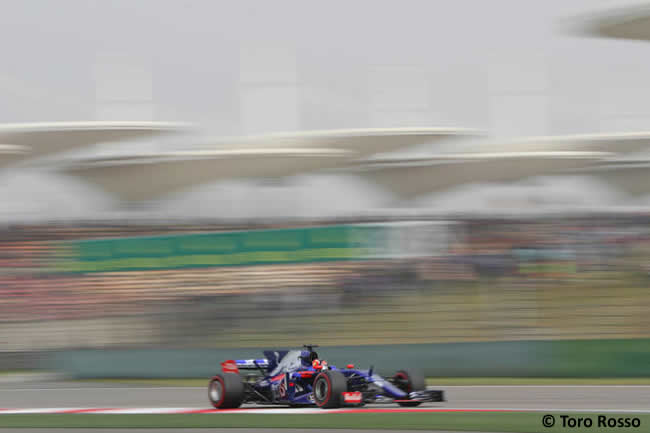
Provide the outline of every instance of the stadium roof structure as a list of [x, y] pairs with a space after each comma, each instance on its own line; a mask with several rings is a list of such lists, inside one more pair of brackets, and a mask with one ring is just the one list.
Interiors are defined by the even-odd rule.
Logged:
[[[532, 137], [517, 141], [498, 143], [488, 143], [477, 147], [471, 152], [459, 154], [440, 154], [427, 157], [411, 159], [387, 159], [359, 164], [357, 168], [362, 176], [375, 182], [403, 199], [408, 199], [462, 185], [473, 183], [514, 181], [529, 177], [548, 175], [573, 175], [576, 171], [594, 168], [607, 162], [609, 158], [632, 154], [650, 148], [650, 132], [629, 132], [625, 133]], [[638, 184], [636, 188], [650, 190], [650, 184], [647, 180]], [[623, 173], [623, 168], [619, 168], [616, 173]], [[641, 169], [634, 169], [641, 174]], [[608, 176], [608, 181], [615, 176]]]
[[340, 165], [356, 157], [356, 153], [340, 149], [298, 148], [269, 148], [263, 149], [247, 148], [239, 149], [204, 151], [171, 152], [156, 154], [107, 158], [86, 159], [82, 162], [64, 167], [63, 172], [83, 179], [124, 200], [131, 201], [151, 200], [198, 185], [216, 181], [247, 178], [264, 178], [289, 176], [320, 169], [324, 167]]
[[178, 132], [187, 128], [185, 124], [166, 122], [105, 121], [91, 121], [89, 122], [57, 122], [0, 124], [0, 166], [17, 162], [25, 159], [39, 157], [101, 143], [122, 141], [127, 140], [154, 136], [166, 133]]
[[586, 29], [589, 34], [594, 34], [598, 36], [620, 39], [650, 41], [650, 5], [645, 4], [604, 12], [599, 14], [591, 18], [586, 20]]
[[640, 196], [650, 194], [650, 160], [632, 159], [634, 160], [618, 160], [602, 165], [586, 168], [573, 174], [587, 175], [604, 181], [621, 191], [633, 196]]
[[9, 164], [12, 162], [22, 159], [29, 155], [31, 149], [27, 146], [11, 145], [0, 144], [0, 165]]
[[528, 152], [512, 152], [441, 154], [422, 158], [392, 159], [384, 159], [361, 164], [357, 168], [359, 174], [384, 188], [402, 199], [411, 199], [417, 196], [428, 194], [472, 183], [501, 182], [513, 181], [536, 176], [556, 174], [570, 170], [583, 168], [595, 164], [613, 155], [605, 152], [573, 151], [558, 151], [538, 152], [530, 151]]
[[[595, 169], [601, 173], [623, 173], [625, 167], [633, 169], [632, 163], [619, 168], [601, 169], [612, 159], [650, 148], [650, 132], [533, 137], [513, 142], [481, 144], [464, 153], [440, 153], [420, 158], [363, 159], [369, 155], [394, 150], [424, 142], [469, 135], [471, 130], [428, 128], [414, 129], [342, 130], [269, 135], [221, 141], [222, 146], [207, 150], [86, 159], [64, 166], [62, 171], [85, 180], [124, 200], [135, 201], [155, 199], [199, 185], [222, 180], [249, 178], [273, 178], [290, 176], [326, 169], [334, 169], [360, 174], [405, 200], [471, 183], [506, 182], [535, 176], [585, 174], [584, 170]], [[640, 181], [635, 188], [640, 191], [649, 187], [648, 182]], [[635, 166], [633, 170], [643, 177], [643, 169]], [[237, 143], [228, 149], [224, 143]], [[319, 147], [315, 144], [334, 146]]]
[[216, 140], [209, 150], [202, 150], [104, 158], [94, 158], [77, 161], [62, 168], [62, 172], [79, 177], [125, 200], [133, 201], [154, 199], [195, 186], [222, 180], [249, 178], [285, 177], [319, 170], [343, 167], [363, 157], [445, 139], [478, 135], [475, 130], [452, 128], [396, 128], [392, 129], [359, 129], [315, 131], [285, 134], [271, 134], [258, 136]]
[[489, 143], [484, 146], [487, 152], [513, 152], [536, 151], [542, 152], [555, 151], [575, 151], [608, 152], [623, 155], [650, 149], [650, 131], [641, 131], [639, 132], [605, 133], [595, 134], [584, 134], [557, 136], [551, 136], [531, 137], [520, 140], [501, 143]]
[[274, 133], [255, 136], [228, 138], [219, 139], [217, 142], [228, 148], [252, 147], [257, 148], [275, 147], [294, 148], [334, 148], [343, 149], [355, 152], [360, 157], [395, 151], [422, 144], [431, 143], [458, 138], [474, 137], [482, 134], [478, 130], [463, 128], [456, 128], [408, 127], [406, 128], [383, 128], [319, 130], [287, 133]]

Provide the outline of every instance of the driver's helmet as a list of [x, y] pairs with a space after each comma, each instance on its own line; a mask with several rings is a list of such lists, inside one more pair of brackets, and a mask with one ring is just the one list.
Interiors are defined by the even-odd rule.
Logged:
[[301, 354], [301, 359], [305, 365], [309, 366], [313, 366], [313, 362], [318, 359], [318, 354], [314, 351], [302, 351]]

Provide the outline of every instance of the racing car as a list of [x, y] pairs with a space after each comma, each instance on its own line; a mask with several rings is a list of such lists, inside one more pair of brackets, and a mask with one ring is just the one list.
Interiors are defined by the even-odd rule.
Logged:
[[426, 389], [424, 376], [415, 370], [405, 369], [398, 371], [390, 378], [384, 378], [374, 372], [372, 367], [366, 370], [356, 368], [352, 363], [343, 368], [338, 368], [319, 358], [314, 345], [304, 345], [303, 350], [263, 351], [264, 358], [256, 359], [229, 360], [221, 363], [221, 371], [210, 380], [208, 394], [211, 404], [218, 409], [227, 409], [236, 408], [245, 403], [252, 403], [268, 405], [286, 405], [294, 407], [307, 406], [317, 406], [325, 409], [346, 406], [359, 406], [372, 403], [396, 403], [401, 406], [412, 407], [417, 406], [424, 402], [444, 402], [443, 391]]

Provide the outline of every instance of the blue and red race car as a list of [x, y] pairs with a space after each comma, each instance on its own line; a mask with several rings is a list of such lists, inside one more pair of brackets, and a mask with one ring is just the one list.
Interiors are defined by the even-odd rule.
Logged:
[[[327, 361], [319, 359], [318, 354], [314, 351], [315, 345], [306, 345], [303, 350], [279, 351], [264, 351], [264, 359], [229, 360], [222, 363], [222, 372], [212, 378], [209, 385], [208, 394], [212, 405], [217, 409], [236, 408], [245, 403], [252, 403], [268, 405], [313, 406], [324, 408], [336, 408], [344, 406], [359, 406], [371, 403], [397, 403], [401, 406], [417, 406], [424, 402], [444, 402], [443, 391], [426, 389], [424, 377], [418, 372], [406, 369], [396, 372], [393, 377], [386, 379], [373, 372], [373, 368], [366, 370], [357, 369], [350, 363], [344, 369], [329, 365]], [[242, 375], [241, 370], [246, 370], [250, 374]]]

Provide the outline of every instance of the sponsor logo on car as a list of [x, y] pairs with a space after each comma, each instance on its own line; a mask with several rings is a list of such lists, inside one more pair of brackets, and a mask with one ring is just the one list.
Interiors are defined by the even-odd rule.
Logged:
[[229, 360], [222, 363], [221, 362], [222, 371], [225, 373], [239, 373], [239, 370], [237, 364], [234, 360]]
[[342, 395], [345, 403], [361, 403], [362, 399], [362, 393], [360, 392], [343, 392]]

